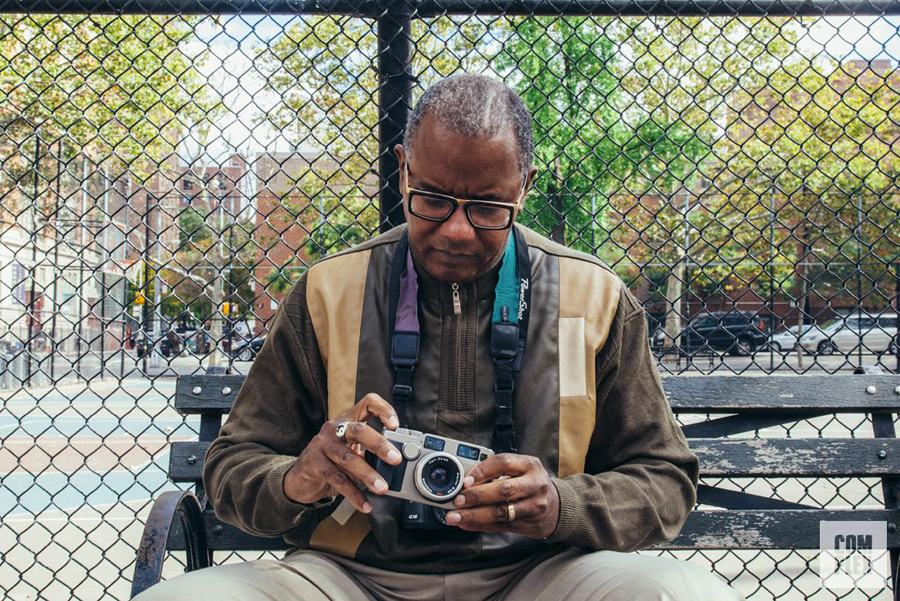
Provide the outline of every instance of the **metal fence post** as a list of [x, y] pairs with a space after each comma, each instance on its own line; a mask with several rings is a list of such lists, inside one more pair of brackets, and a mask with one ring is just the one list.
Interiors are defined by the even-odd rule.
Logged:
[[381, 184], [379, 199], [380, 203], [380, 231], [385, 232], [405, 221], [399, 184], [399, 162], [393, 150], [394, 145], [402, 142], [403, 133], [411, 109], [412, 91], [412, 77], [410, 71], [411, 9], [406, 0], [392, 0], [384, 13], [377, 19], [379, 78], [379, 177]]

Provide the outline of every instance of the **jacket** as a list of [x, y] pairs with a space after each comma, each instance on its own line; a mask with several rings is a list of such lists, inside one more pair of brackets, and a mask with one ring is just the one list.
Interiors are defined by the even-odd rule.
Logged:
[[[645, 312], [621, 280], [601, 261], [557, 244], [523, 227], [532, 265], [531, 312], [524, 365], [516, 378], [514, 417], [519, 453], [537, 456], [552, 477], [561, 501], [557, 530], [544, 542], [510, 534], [406, 530], [399, 524], [400, 500], [372, 495], [372, 514], [355, 513], [343, 525], [331, 517], [339, 498], [304, 506], [285, 497], [283, 478], [308, 441], [319, 432], [324, 422], [345, 412], [366, 394], [374, 391], [390, 401], [393, 378], [388, 349], [389, 280], [393, 254], [405, 225], [358, 246], [315, 263], [295, 284], [280, 305], [266, 341], [251, 368], [227, 420], [207, 454], [204, 469], [205, 490], [219, 518], [257, 536], [281, 536], [297, 549], [314, 549], [340, 554], [379, 568], [406, 572], [445, 573], [509, 564], [554, 546], [633, 551], [675, 538], [695, 502], [699, 466], [669, 408], [649, 346]], [[455, 312], [451, 287], [418, 268], [421, 350], [408, 409], [409, 427], [490, 447], [493, 430], [493, 365], [490, 353], [491, 312], [499, 265], [477, 280], [459, 285], [460, 305]]]

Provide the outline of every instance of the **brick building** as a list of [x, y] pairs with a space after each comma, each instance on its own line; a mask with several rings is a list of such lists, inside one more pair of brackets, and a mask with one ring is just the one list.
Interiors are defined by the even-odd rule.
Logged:
[[309, 244], [314, 233], [328, 229], [325, 222], [332, 223], [341, 207], [353, 202], [377, 203], [378, 187], [377, 177], [372, 171], [358, 179], [349, 175], [345, 166], [347, 161], [310, 149], [297, 149], [291, 152], [263, 153], [256, 156], [253, 165], [256, 181], [254, 242], [259, 246], [259, 256], [254, 268], [254, 273], [256, 332], [261, 333], [265, 331], [288, 287], [310, 265], [311, 259]]

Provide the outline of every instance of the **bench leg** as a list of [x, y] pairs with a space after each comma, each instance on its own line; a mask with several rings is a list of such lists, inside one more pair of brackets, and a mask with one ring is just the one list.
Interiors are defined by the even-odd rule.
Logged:
[[187, 560], [187, 572], [211, 566], [211, 554], [208, 547], [202, 508], [198, 499], [191, 491], [171, 491], [162, 494], [154, 503], [147, 521], [137, 553], [131, 593], [132, 598], [160, 581], [163, 562], [171, 533], [177, 516], [180, 521], [184, 538]]

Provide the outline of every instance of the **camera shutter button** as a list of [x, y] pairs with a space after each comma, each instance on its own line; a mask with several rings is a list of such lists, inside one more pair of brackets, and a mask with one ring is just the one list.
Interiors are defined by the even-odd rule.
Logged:
[[403, 445], [402, 449], [402, 453], [405, 458], [410, 461], [415, 460], [419, 456], [420, 452], [419, 446], [412, 442], [408, 442]]

